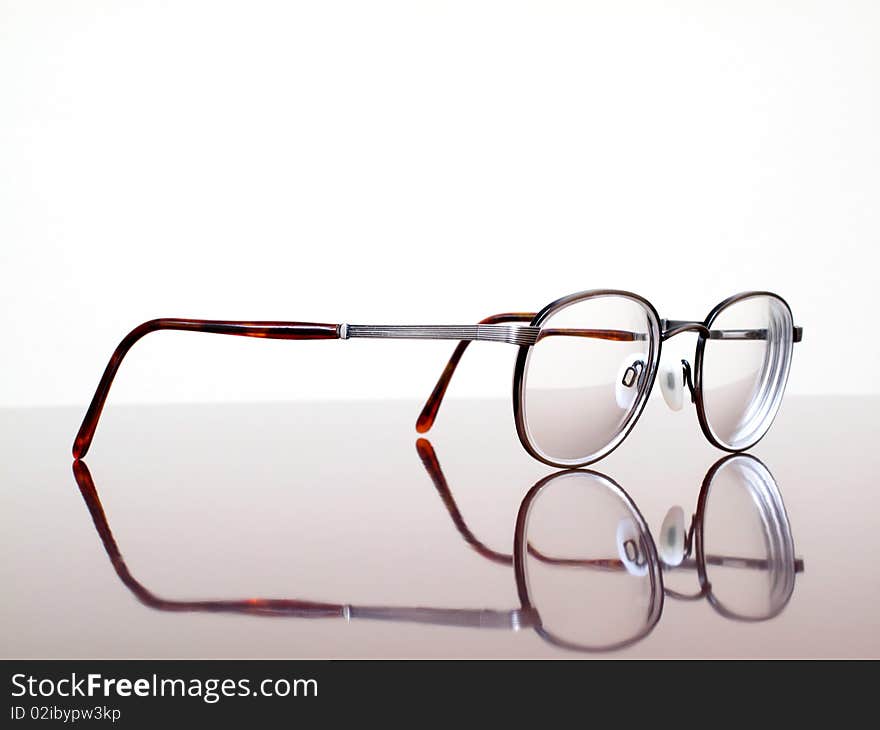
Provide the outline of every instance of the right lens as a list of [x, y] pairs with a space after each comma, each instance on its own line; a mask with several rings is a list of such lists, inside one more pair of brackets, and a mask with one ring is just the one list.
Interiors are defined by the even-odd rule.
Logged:
[[521, 390], [521, 422], [530, 445], [538, 457], [554, 465], [565, 466], [583, 465], [604, 456], [623, 438], [640, 412], [655, 374], [659, 341], [659, 322], [649, 305], [634, 297], [616, 293], [587, 295], [555, 305], [539, 323], [540, 331], [536, 342], [530, 349], [525, 365]]
[[758, 294], [735, 300], [717, 313], [708, 324], [710, 334], [703, 347], [700, 378], [704, 418], [717, 441], [724, 449], [743, 450], [755, 444], [768, 430], [779, 408], [789, 372], [793, 341], [793, 324], [790, 310], [783, 300], [774, 295]]
[[577, 650], [607, 650], [628, 644], [647, 634], [659, 620], [663, 599], [662, 579], [654, 545], [641, 515], [623, 491], [610, 480], [592, 472], [572, 471], [559, 474], [543, 484], [528, 503], [520, 550], [528, 600], [540, 619], [540, 630], [549, 641]]
[[714, 474], [703, 498], [701, 541], [703, 569], [716, 606], [732, 618], [751, 620], [764, 620], [775, 615], [785, 607], [794, 589], [796, 560], [791, 529], [781, 496], [771, 473], [760, 461], [748, 455], [737, 455], [723, 462]]

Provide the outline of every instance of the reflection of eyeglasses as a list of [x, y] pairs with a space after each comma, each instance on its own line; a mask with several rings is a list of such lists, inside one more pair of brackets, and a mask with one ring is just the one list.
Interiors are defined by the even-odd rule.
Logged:
[[[517, 519], [513, 555], [494, 551], [474, 536], [460, 512], [429, 441], [421, 438], [417, 444], [419, 454], [461, 536], [481, 555], [492, 561], [514, 567], [521, 606], [513, 610], [348, 605], [295, 599], [171, 600], [156, 596], [131, 574], [111, 531], [88, 467], [81, 460], [74, 463], [74, 475], [105, 549], [121, 582], [145, 605], [163, 611], [197, 611], [314, 618], [343, 617], [469, 627], [518, 629], [532, 628], [546, 640], [561, 647], [583, 651], [607, 651], [628, 646], [650, 633], [662, 613], [664, 591], [662, 570], [667, 568], [660, 559], [644, 519], [630, 497], [611, 479], [592, 471], [568, 470], [549, 475], [537, 483], [522, 502]], [[780, 573], [786, 571], [781, 559], [722, 558], [726, 563]], [[701, 492], [701, 502], [718, 473], [728, 473], [729, 456], [710, 469]], [[787, 520], [772, 523], [786, 535], [774, 539], [790, 545], [791, 538]], [[574, 615], [581, 628], [557, 625], [561, 617]], [[785, 513], [777, 490], [776, 517]], [[710, 586], [705, 594], [717, 609]], [[719, 557], [704, 555], [697, 562]], [[556, 586], [555, 598], [546, 591]], [[732, 612], [721, 612], [732, 618], [740, 618]], [[602, 616], [614, 616], [614, 621], [602, 620]], [[787, 603], [790, 590], [778, 610]]]
[[[666, 588], [666, 596], [684, 600], [706, 599], [721, 614], [728, 618], [743, 621], [764, 621], [776, 616], [785, 608], [793, 592], [795, 575], [804, 571], [804, 561], [795, 556], [792, 534], [782, 498], [772, 474], [762, 462], [750, 455], [732, 455], [717, 462], [706, 475], [692, 523], [681, 541], [672, 536], [678, 529], [668, 517], [661, 529], [660, 557], [665, 571], [670, 572], [683, 568], [697, 570], [700, 588], [696, 594], [687, 594]], [[733, 527], [741, 531], [750, 529], [761, 536], [762, 544], [750, 546], [755, 554], [745, 555], [745, 550], [736, 551], [737, 540]]]
[[510, 313], [491, 316], [476, 325], [361, 325], [290, 322], [245, 322], [178, 319], [156, 319], [138, 326], [122, 340], [109, 361], [72, 447], [75, 459], [86, 455], [115, 375], [126, 353], [143, 335], [160, 330], [180, 330], [265, 338], [299, 340], [374, 338], [433, 339], [460, 340], [416, 423], [420, 434], [430, 430], [453, 373], [470, 341], [494, 341], [519, 346], [513, 381], [513, 405], [517, 431], [522, 445], [534, 458], [558, 467], [582, 466], [604, 457], [621, 443], [640, 416], [659, 370], [662, 341], [681, 333], [694, 332], [698, 337], [693, 366], [685, 360], [662, 373], [661, 388], [671, 407], [679, 408], [687, 385], [705, 436], [717, 447], [731, 451], [747, 450], [765, 435], [778, 411], [790, 368], [793, 343], [801, 340], [803, 329], [794, 326], [790, 309], [781, 297], [767, 292], [750, 292], [730, 297], [716, 306], [702, 322], [660, 319], [653, 305], [638, 295], [616, 290], [590, 290], [559, 299], [537, 313]]
[[[629, 501], [629, 497], [610, 477], [588, 470], [569, 470], [550, 475], [547, 479], [556, 482], [553, 490], [534, 487], [521, 504], [516, 532], [521, 552], [510, 556], [491, 549], [476, 537], [459, 511], [430, 442], [421, 438], [416, 447], [461, 536], [480, 554], [499, 563], [512, 563], [517, 555], [533, 574], [560, 572], [563, 567], [576, 567], [649, 580], [652, 588], [646, 595], [656, 596], [654, 581], [660, 584], [662, 596], [683, 600], [706, 599], [717, 612], [730, 620], [765, 621], [782, 612], [793, 594], [795, 574], [804, 571], [804, 561], [795, 556], [791, 529], [778, 486], [766, 466], [752, 455], [733, 454], [716, 462], [704, 477], [692, 523], [685, 536], [670, 540], [666, 521], [661, 529], [659, 551], [635, 505], [626, 510], [624, 502], [605, 506], [610, 524], [617, 523], [616, 536], [601, 529], [595, 494], [563, 503], [560, 480], [567, 475], [580, 475], [583, 495], [590, 486], [598, 493], [619, 493]], [[596, 534], [598, 542], [588, 554], [582, 548], [577, 554], [601, 555], [590, 559], [561, 557], [569, 545], [552, 543], [569, 521], [572, 535]], [[692, 596], [666, 587], [665, 573], [684, 570], [696, 571], [701, 590]], [[563, 506], [545, 516], [528, 517], [541, 492], [543, 501], [559, 501]], [[545, 602], [533, 585], [529, 606], [543, 617], [543, 628], [551, 627]], [[679, 543], [680, 554], [674, 559], [670, 554], [670, 543]], [[645, 604], [644, 616], [653, 616], [652, 605]], [[595, 592], [594, 601], [603, 601], [600, 590]], [[548, 551], [557, 557], [546, 561]], [[731, 503], [731, 495], [739, 504]]]

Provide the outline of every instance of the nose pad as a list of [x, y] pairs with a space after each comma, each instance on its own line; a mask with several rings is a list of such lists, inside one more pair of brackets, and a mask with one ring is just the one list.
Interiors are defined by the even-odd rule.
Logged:
[[616, 542], [619, 559], [628, 573], [638, 577], [645, 576], [648, 571], [648, 558], [645, 552], [641, 532], [633, 519], [625, 516], [618, 524], [616, 534]]
[[678, 411], [682, 409], [684, 400], [683, 396], [685, 384], [689, 390], [691, 402], [695, 402], [695, 392], [691, 375], [691, 367], [687, 359], [681, 359], [680, 364], [668, 365], [661, 365], [659, 376], [661, 389], [664, 399], [671, 410]]
[[645, 369], [645, 354], [630, 354], [623, 362], [619, 368], [615, 382], [615, 396], [618, 406], [623, 410], [629, 410], [638, 396]]
[[660, 379], [661, 391], [664, 399], [669, 408], [674, 411], [680, 411], [683, 406], [683, 396], [685, 384], [683, 366], [679, 363], [675, 363], [662, 366], [660, 372]]
[[658, 543], [658, 554], [662, 561], [667, 565], [674, 567], [680, 565], [685, 556], [687, 537], [684, 524], [684, 510], [679, 506], [673, 506], [667, 513], [661, 527]]

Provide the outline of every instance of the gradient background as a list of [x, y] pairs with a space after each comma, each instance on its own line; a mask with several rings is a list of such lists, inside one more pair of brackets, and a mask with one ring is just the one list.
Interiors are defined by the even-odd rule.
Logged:
[[[789, 390], [796, 393], [876, 393], [880, 337], [873, 335], [880, 217], [880, 5], [874, 2], [369, 2], [62, 2], [1, 0], [0, 10], [0, 320], [5, 344], [0, 406], [86, 404], [114, 345], [136, 323], [158, 316], [375, 323], [469, 323], [499, 310], [535, 310], [559, 296], [587, 288], [621, 287], [642, 293], [670, 318], [698, 318], [731, 292], [766, 287], [786, 296], [806, 334], [794, 365]], [[135, 347], [114, 387], [112, 402], [204, 401], [427, 396], [450, 349], [449, 343], [285, 343], [161, 333]], [[455, 380], [455, 395], [508, 395], [510, 349], [485, 346]]]

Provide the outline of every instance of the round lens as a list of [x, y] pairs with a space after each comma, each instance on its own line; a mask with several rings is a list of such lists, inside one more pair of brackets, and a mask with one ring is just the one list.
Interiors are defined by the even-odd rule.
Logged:
[[539, 323], [539, 336], [527, 355], [521, 389], [522, 424], [529, 444], [539, 457], [553, 464], [564, 466], [581, 465], [600, 458], [613, 449], [626, 434], [640, 412], [655, 374], [660, 326], [652, 310], [640, 300], [616, 294], [588, 296], [553, 307]]
[[544, 483], [528, 505], [524, 531], [519, 549], [528, 600], [538, 617], [541, 632], [549, 641], [580, 650], [602, 650], [625, 645], [647, 634], [659, 620], [663, 596], [662, 581], [654, 544], [639, 512], [622, 490], [607, 478], [588, 472], [565, 472]]
[[792, 534], [781, 496], [771, 474], [761, 462], [750, 455], [735, 456], [723, 463], [714, 474], [704, 497], [701, 541], [702, 563], [715, 605], [731, 617], [752, 620], [763, 620], [776, 615], [787, 603], [794, 589], [795, 571], [795, 558]]
[[716, 440], [723, 447], [735, 450], [748, 448], [758, 441], [768, 430], [779, 408], [787, 379], [791, 360], [793, 340], [793, 324], [790, 310], [783, 300], [771, 295], [754, 295], [734, 302], [719, 311], [709, 322], [709, 337], [703, 343], [700, 381], [704, 419]]

